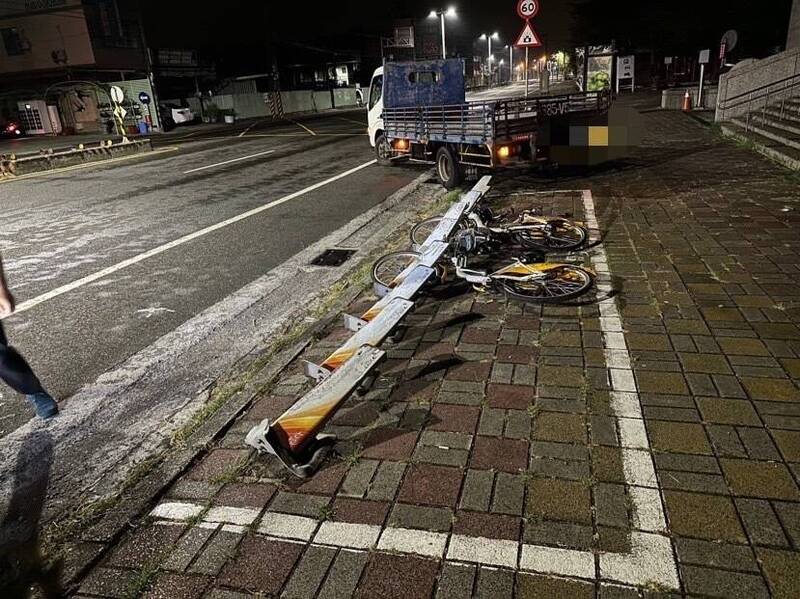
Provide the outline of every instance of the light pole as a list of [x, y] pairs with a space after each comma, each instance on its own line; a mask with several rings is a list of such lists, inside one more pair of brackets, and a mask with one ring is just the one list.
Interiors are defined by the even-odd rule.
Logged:
[[446, 44], [446, 37], [445, 20], [447, 17], [452, 18], [457, 18], [457, 12], [455, 7], [451, 7], [446, 10], [441, 9], [439, 10], [432, 10], [429, 15], [429, 18], [435, 19], [437, 17], [441, 19], [442, 52], [443, 59], [447, 59]]
[[489, 70], [489, 86], [491, 86], [491, 64], [493, 60], [492, 49], [492, 40], [499, 40], [499, 33], [495, 32], [490, 35], [484, 33], [480, 36], [479, 40], [488, 40], [488, 57], [487, 62]]
[[510, 44], [505, 46], [509, 51], [509, 63], [510, 67], [509, 72], [509, 83], [512, 83], [513, 77], [513, 67], [514, 63], [513, 52], [513, 46], [514, 45]]

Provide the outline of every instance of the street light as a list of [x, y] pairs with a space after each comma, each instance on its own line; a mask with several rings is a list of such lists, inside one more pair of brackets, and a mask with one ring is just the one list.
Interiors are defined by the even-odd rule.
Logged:
[[[509, 65], [513, 65], [514, 64], [513, 53], [513, 45], [510, 44], [505, 46], [509, 51]], [[513, 72], [511, 69], [509, 72], [509, 83], [511, 83], [513, 78]]]
[[[479, 39], [482, 41], [484, 40], [488, 40], [488, 58], [487, 62], [491, 70], [491, 64], [494, 59], [492, 53], [492, 39], [497, 41], [500, 39], [498, 31], [493, 33], [494, 34], [489, 35], [485, 33], [481, 35]], [[489, 83], [491, 86], [491, 73], [490, 71]]]
[[446, 50], [445, 21], [446, 18], [457, 18], [457, 12], [455, 7], [450, 7], [446, 10], [432, 10], [429, 15], [429, 18], [435, 19], [436, 18], [441, 18], [441, 24], [442, 46], [443, 59], [447, 58]]

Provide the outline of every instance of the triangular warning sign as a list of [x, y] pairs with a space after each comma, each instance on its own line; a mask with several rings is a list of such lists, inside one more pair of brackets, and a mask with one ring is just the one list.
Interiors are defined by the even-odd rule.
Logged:
[[539, 47], [542, 45], [537, 34], [532, 27], [530, 21], [526, 21], [526, 24], [515, 45], [517, 47]]

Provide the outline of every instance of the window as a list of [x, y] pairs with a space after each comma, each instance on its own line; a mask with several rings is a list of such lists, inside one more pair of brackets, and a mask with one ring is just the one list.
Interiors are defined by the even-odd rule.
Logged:
[[413, 72], [409, 74], [409, 79], [410, 83], [414, 84], [431, 85], [438, 83], [439, 79], [439, 74], [435, 72]]
[[7, 56], [18, 56], [30, 52], [30, 44], [24, 34], [24, 32], [14, 28], [2, 28], [0, 31]]
[[369, 108], [371, 109], [375, 107], [382, 97], [383, 76], [377, 76], [373, 81], [371, 89], [370, 96]]

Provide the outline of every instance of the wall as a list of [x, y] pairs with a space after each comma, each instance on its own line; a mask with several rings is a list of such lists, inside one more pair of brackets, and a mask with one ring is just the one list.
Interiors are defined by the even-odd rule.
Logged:
[[[61, 68], [66, 66], [93, 65], [96, 61], [87, 26], [84, 13], [82, 8], [75, 8], [60, 12], [0, 19], [0, 30], [16, 30], [16, 36], [25, 48], [22, 54], [9, 55], [2, 37], [0, 37], [0, 73], [13, 73], [27, 71]], [[67, 65], [55, 63], [51, 53], [64, 51], [66, 55]]]
[[793, 3], [787, 39], [787, 49], [791, 49], [800, 48], [800, 0], [794, 0]]
[[[748, 111], [763, 107], [767, 103], [768, 97], [756, 100], [749, 104], [745, 102], [737, 106], [731, 106], [737, 102], [734, 98], [743, 94], [742, 100], [746, 100], [746, 94], [761, 87], [800, 73], [800, 47], [764, 59], [748, 61], [737, 66], [721, 77], [719, 85], [719, 94], [716, 117], [716, 121], [728, 120], [733, 117], [745, 115]], [[800, 94], [800, 87], [794, 94]]]

